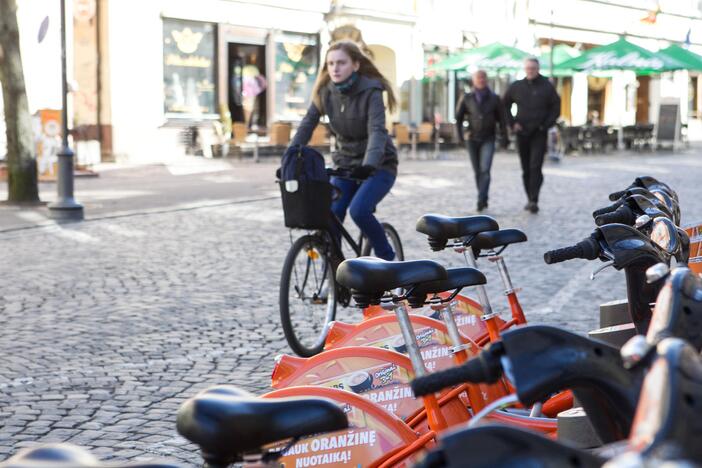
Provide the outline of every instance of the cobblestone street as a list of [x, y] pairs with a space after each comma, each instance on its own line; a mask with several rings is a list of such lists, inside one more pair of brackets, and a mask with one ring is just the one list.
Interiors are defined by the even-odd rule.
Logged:
[[[196, 449], [175, 433], [175, 413], [182, 402], [203, 388], [227, 382], [260, 394], [268, 389], [274, 356], [288, 351], [279, 322], [277, 302], [279, 273], [290, 241], [278, 199], [270, 198], [252, 202], [235, 202], [88, 221], [79, 224], [45, 227], [0, 233], [0, 262], [5, 270], [0, 278], [0, 459], [36, 442], [63, 441], [85, 446], [104, 458], [131, 459], [155, 454], [194, 465], [200, 460]], [[500, 153], [493, 167], [490, 206], [486, 213], [495, 217], [503, 228], [514, 227], [526, 231], [530, 242], [510, 247], [504, 254], [529, 322], [553, 324], [584, 333], [598, 326], [598, 303], [624, 297], [624, 274], [608, 269], [591, 282], [588, 275], [596, 263], [581, 260], [548, 266], [542, 260], [543, 251], [575, 243], [593, 232], [592, 210], [608, 204], [607, 195], [628, 185], [638, 175], [648, 174], [663, 180], [679, 192], [684, 224], [702, 220], [701, 160], [691, 151], [673, 155], [655, 153], [570, 157], [559, 163], [546, 163], [540, 214], [532, 215], [522, 210], [525, 204], [517, 155]], [[401, 236], [407, 259], [430, 258], [452, 266], [462, 265], [456, 254], [430, 252], [424, 238], [413, 230], [417, 217], [428, 212], [456, 215], [474, 214], [476, 194], [467, 158], [455, 156], [444, 160], [402, 162], [398, 179], [389, 197], [379, 206], [379, 216], [395, 224]], [[484, 262], [491, 298], [497, 309], [507, 312], [496, 269]], [[268, 196], [277, 194], [272, 182], [275, 164], [266, 161], [255, 168]], [[359, 315], [357, 311], [340, 310], [339, 320]]]

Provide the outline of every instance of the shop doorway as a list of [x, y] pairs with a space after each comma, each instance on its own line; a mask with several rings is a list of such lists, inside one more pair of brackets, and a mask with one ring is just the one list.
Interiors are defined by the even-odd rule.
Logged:
[[249, 131], [260, 133], [265, 133], [267, 124], [267, 92], [265, 45], [254, 45], [229, 42], [228, 47], [228, 104], [231, 116], [233, 122], [245, 123]]
[[636, 92], [636, 124], [649, 124], [649, 94], [650, 76], [638, 76], [637, 78], [638, 86]]
[[609, 82], [609, 78], [601, 77], [588, 76], [588, 97], [587, 120], [587, 124], [592, 125], [601, 125], [605, 120], [605, 105], [607, 97], [607, 90]]

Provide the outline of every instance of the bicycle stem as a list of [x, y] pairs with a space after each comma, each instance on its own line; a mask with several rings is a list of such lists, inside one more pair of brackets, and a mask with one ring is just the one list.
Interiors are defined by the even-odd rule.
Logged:
[[526, 319], [517, 297], [516, 291], [513, 286], [504, 258], [500, 255], [495, 254], [492, 251], [491, 254], [488, 258], [488, 260], [496, 264], [505, 290], [504, 293], [508, 298], [513, 319], [519, 324], [526, 324]]
[[[483, 320], [486, 320], [487, 318], [491, 318], [494, 314], [489, 301], [486, 289], [484, 285], [477, 285], [473, 287], [476, 289], [478, 296], [478, 300], [483, 309]], [[463, 248], [462, 250], [467, 266], [478, 269], [477, 263], [475, 257], [471, 248]]]
[[[409, 356], [414, 370], [415, 376], [422, 376], [427, 375], [427, 371], [419, 347], [414, 330], [412, 326], [406, 304], [396, 304], [394, 310], [406, 347]], [[446, 429], [448, 426], [442, 413], [436, 397], [433, 394], [422, 397], [427, 410], [427, 418], [430, 428], [436, 432]]]

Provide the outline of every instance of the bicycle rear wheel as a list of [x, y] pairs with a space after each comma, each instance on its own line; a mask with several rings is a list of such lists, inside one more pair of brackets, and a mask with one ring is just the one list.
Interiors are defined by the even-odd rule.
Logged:
[[[400, 261], [404, 261], [404, 252], [400, 237], [395, 228], [391, 224], [384, 222], [381, 223], [385, 232], [386, 236], [396, 255], [395, 260]], [[363, 236], [363, 246], [361, 256], [370, 256], [372, 247], [366, 236]]]
[[322, 351], [330, 323], [335, 319], [337, 303], [337, 291], [329, 245], [323, 238], [317, 235], [306, 235], [296, 240], [289, 250], [284, 263], [280, 284], [279, 302], [281, 321], [286, 339], [293, 352], [302, 357], [310, 357]]

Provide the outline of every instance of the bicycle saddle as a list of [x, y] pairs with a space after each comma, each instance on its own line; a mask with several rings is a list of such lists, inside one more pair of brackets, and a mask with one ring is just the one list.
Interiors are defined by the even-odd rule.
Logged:
[[501, 468], [517, 468], [526, 466], [538, 468], [577, 467], [585, 468], [601, 466], [605, 460], [590, 453], [573, 448], [528, 431], [505, 426], [491, 426], [457, 430], [442, 437], [439, 448], [429, 453], [423, 462], [416, 466], [420, 468], [450, 468], [466, 466], [468, 459], [470, 467]]
[[421, 233], [428, 235], [431, 248], [436, 251], [441, 250], [444, 248], [449, 239], [452, 239], [475, 235], [481, 232], [498, 230], [499, 226], [497, 222], [494, 218], [482, 215], [463, 217], [451, 217], [433, 214], [428, 214], [419, 218], [416, 224], [416, 230]]
[[491, 250], [500, 247], [505, 247], [510, 244], [519, 243], [527, 241], [527, 237], [525, 233], [517, 229], [505, 229], [501, 230], [486, 232], [482, 232], [476, 235], [474, 239], [470, 243], [470, 245], [473, 249], [476, 256], [479, 254], [480, 250]]
[[447, 279], [447, 273], [444, 267], [436, 262], [428, 260], [404, 261], [387, 261], [373, 257], [361, 257], [359, 258], [346, 260], [339, 265], [336, 275], [337, 282], [351, 290], [353, 294], [377, 295], [396, 288], [411, 286], [420, 283]]
[[409, 302], [412, 307], [421, 307], [424, 303], [428, 294], [433, 294], [446, 291], [450, 291], [466, 287], [485, 284], [486, 278], [483, 273], [474, 268], [465, 267], [459, 268], [451, 268], [446, 270], [448, 277], [444, 280], [439, 280], [420, 283], [412, 290], [410, 297], [408, 297]]
[[23, 450], [4, 462], [0, 463], [0, 468], [178, 468], [181, 466], [168, 462], [148, 461], [144, 462], [120, 463], [103, 463], [85, 449], [69, 444], [46, 444]]
[[264, 446], [272, 443], [319, 433], [340, 430], [348, 427], [348, 421], [342, 409], [330, 400], [319, 398], [292, 398], [264, 399], [256, 397], [231, 386], [217, 386], [202, 392], [185, 402], [178, 411], [177, 420], [177, 430], [184, 437], [199, 446], [206, 461], [213, 464], [225, 464], [240, 461], [245, 453], [262, 453]]

